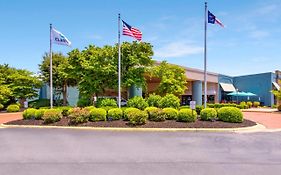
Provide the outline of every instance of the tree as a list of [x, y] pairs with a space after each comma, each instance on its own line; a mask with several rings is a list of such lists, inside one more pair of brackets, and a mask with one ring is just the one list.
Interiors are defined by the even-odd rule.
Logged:
[[[53, 53], [52, 56], [52, 65], [53, 71], [52, 69], [53, 75], [52, 73], [53, 79], [53, 85], [55, 94], [59, 95], [59, 97], [61, 93], [63, 96], [63, 105], [66, 106], [67, 104], [67, 87], [70, 86], [74, 86], [77, 84], [75, 78], [71, 77], [70, 73], [69, 75], [68, 65], [69, 67], [68, 58], [61, 53]], [[43, 77], [44, 82], [50, 85], [50, 57], [48, 53], [44, 54], [42, 63], [39, 66], [39, 68]]]
[[160, 65], [153, 67], [151, 71], [151, 75], [160, 79], [160, 83], [156, 90], [159, 95], [173, 94], [178, 96], [184, 94], [184, 93], [187, 88], [186, 86], [187, 82], [185, 74], [185, 70], [179, 66], [175, 65], [169, 64], [165, 61], [164, 61], [160, 63]]

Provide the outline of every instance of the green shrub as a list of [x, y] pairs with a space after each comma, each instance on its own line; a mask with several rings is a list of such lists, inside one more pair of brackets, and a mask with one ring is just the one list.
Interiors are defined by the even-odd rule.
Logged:
[[88, 106], [83, 108], [89, 111], [93, 109], [95, 109], [95, 107], [93, 106]]
[[47, 110], [45, 109], [37, 109], [35, 112], [35, 119], [37, 120], [41, 120], [43, 116], [45, 111]]
[[112, 108], [114, 109], [110, 109], [108, 112], [108, 115], [107, 116], [108, 120], [118, 120], [122, 118], [123, 117], [123, 113], [122, 109], [118, 108]]
[[29, 108], [23, 111], [23, 119], [26, 120], [31, 119], [35, 119], [35, 114], [37, 110], [33, 108]]
[[42, 119], [43, 119], [45, 124], [54, 123], [58, 121], [60, 121], [60, 120], [62, 117], [62, 111], [58, 109], [46, 109], [46, 110], [43, 115]]
[[117, 107], [117, 103], [116, 100], [115, 100], [111, 98], [98, 98], [97, 102], [96, 103], [96, 107], [100, 108], [101, 107], [112, 107], [116, 108]]
[[76, 107], [78, 108], [74, 108], [69, 111], [69, 114], [70, 124], [74, 124], [75, 125], [80, 123], [84, 123], [88, 121], [90, 116], [90, 111], [84, 108], [82, 108]]
[[200, 113], [200, 116], [201, 120], [208, 121], [214, 121], [217, 117], [217, 111], [213, 108], [205, 108], [207, 109], [203, 109]]
[[253, 105], [251, 101], [249, 101], [245, 104], [247, 104], [248, 108], [251, 108]]
[[148, 104], [142, 97], [136, 96], [128, 100], [127, 105], [128, 107], [132, 107], [137, 108], [141, 110], [144, 110], [147, 106], [148, 108]]
[[129, 120], [128, 117], [128, 113], [138, 111], [139, 109], [131, 107], [127, 108], [123, 111], [123, 116], [124, 120]]
[[190, 106], [186, 106], [188, 105], [184, 106], [180, 106], [179, 109], [179, 110], [182, 109], [190, 109]]
[[270, 107], [272, 108], [277, 108], [277, 104], [276, 106], [275, 104]]
[[223, 107], [218, 110], [218, 119], [225, 122], [235, 123], [239, 123], [243, 122], [243, 115], [240, 109], [233, 107]]
[[4, 105], [2, 104], [0, 104], [0, 111], [4, 109]]
[[161, 108], [166, 108], [170, 107], [178, 109], [180, 105], [180, 99], [176, 96], [172, 94], [169, 94], [167, 95], [161, 99], [159, 104]]
[[134, 109], [136, 110], [131, 110], [131, 111], [127, 113], [129, 121], [129, 124], [136, 125], [141, 125], [146, 123], [148, 116], [147, 112], [139, 110], [140, 109]]
[[184, 122], [195, 122], [197, 118], [197, 114], [196, 111], [193, 110], [193, 111], [190, 109], [181, 109], [178, 114], [177, 121]]
[[241, 102], [240, 103], [241, 106], [247, 105], [245, 101], [243, 101]]
[[173, 108], [164, 108], [163, 111], [166, 119], [169, 120], [173, 120], [177, 119], [178, 114], [178, 110], [177, 110]]
[[277, 111], [281, 111], [281, 105], [279, 105], [277, 109], [279, 110]]
[[62, 106], [60, 107], [56, 107], [53, 109], [58, 109], [62, 111], [62, 115], [64, 116], [68, 116], [69, 114], [69, 110], [73, 108], [70, 106]]
[[214, 108], [220, 108], [225, 104], [216, 103], [214, 104]]
[[117, 107], [107, 106], [105, 107], [100, 107], [103, 109], [107, 112], [111, 109], [113, 109]]
[[214, 108], [215, 104], [207, 104], [207, 107], [210, 108]]
[[46, 107], [50, 106], [50, 100], [48, 99], [37, 99], [39, 100], [30, 101], [28, 104], [29, 107], [38, 109], [42, 107]]
[[259, 107], [260, 106], [260, 102], [256, 101], [254, 101], [253, 104], [254, 107]]
[[91, 99], [86, 97], [82, 97], [78, 99], [77, 106], [80, 107], [84, 107], [93, 105], [93, 103]]
[[148, 107], [144, 110], [148, 113], [148, 119], [152, 121], [160, 122], [161, 121], [165, 121], [165, 114], [162, 109], [161, 109], [154, 107]]
[[7, 108], [7, 112], [19, 112], [20, 111], [20, 107], [17, 105], [16, 104], [12, 104], [13, 105], [9, 105]]
[[99, 108], [95, 108], [90, 111], [90, 116], [89, 120], [94, 122], [95, 121], [106, 121], [106, 119], [107, 111], [105, 109]]
[[202, 105], [196, 105], [196, 109], [195, 109], [197, 114], [201, 114], [200, 113], [204, 108], [204, 106]]
[[146, 100], [149, 106], [152, 107], [159, 107], [159, 102], [161, 101], [162, 97], [160, 95], [150, 94], [148, 98]]

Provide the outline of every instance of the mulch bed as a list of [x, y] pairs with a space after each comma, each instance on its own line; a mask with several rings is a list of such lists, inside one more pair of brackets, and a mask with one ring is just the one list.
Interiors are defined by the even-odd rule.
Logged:
[[[132, 128], [232, 128], [247, 127], [256, 125], [256, 123], [252, 121], [244, 119], [245, 120], [241, 123], [228, 123], [220, 121], [213, 121], [215, 122], [198, 120], [195, 122], [187, 123], [183, 122], [179, 122], [172, 120], [167, 120], [163, 122], [157, 122], [147, 121], [147, 123], [143, 125], [133, 126], [128, 124], [128, 122], [123, 120], [109, 121], [89, 122], [81, 124], [75, 125], [75, 126], [96, 127], [111, 127]], [[65, 117], [63, 117], [60, 121], [52, 124], [45, 124], [44, 125], [43, 120], [19, 120], [11, 121], [4, 124], [11, 125], [31, 125], [52, 126], [72, 126], [74, 125], [69, 125], [69, 120]]]

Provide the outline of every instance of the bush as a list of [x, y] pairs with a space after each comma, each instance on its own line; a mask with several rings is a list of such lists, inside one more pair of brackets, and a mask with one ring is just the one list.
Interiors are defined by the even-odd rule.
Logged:
[[240, 103], [241, 106], [247, 105], [245, 101], [243, 101], [241, 102]]
[[137, 108], [141, 110], [144, 110], [147, 106], [148, 108], [148, 104], [142, 97], [136, 96], [128, 100], [127, 105], [128, 107], [132, 107]]
[[139, 109], [131, 107], [127, 108], [123, 111], [123, 116], [124, 120], [130, 120], [128, 118], [128, 114], [131, 112], [135, 112], [139, 110]]
[[98, 98], [98, 99], [96, 103], [96, 107], [100, 108], [101, 107], [110, 107], [108, 106], [116, 108], [117, 107], [117, 103], [116, 100], [109, 98]]
[[148, 119], [152, 121], [160, 122], [161, 121], [165, 121], [165, 114], [162, 109], [161, 109], [154, 107], [148, 107], [144, 110], [148, 113]]
[[149, 106], [152, 107], [159, 107], [159, 102], [161, 101], [162, 97], [160, 95], [150, 94], [148, 98], [146, 100]]
[[178, 114], [177, 121], [184, 122], [195, 122], [197, 118], [197, 114], [196, 111], [192, 111], [191, 109], [181, 109]]
[[39, 100], [30, 101], [28, 104], [29, 107], [38, 109], [42, 107], [46, 107], [50, 106], [50, 100], [48, 99], [37, 99]]
[[277, 109], [279, 110], [277, 111], [281, 111], [281, 105], [279, 105]]
[[122, 109], [118, 108], [112, 108], [114, 109], [110, 109], [108, 112], [108, 115], [107, 116], [108, 120], [118, 120], [122, 118], [123, 114], [123, 113]]
[[88, 106], [83, 108], [89, 111], [93, 109], [95, 109], [95, 107], [93, 106]]
[[224, 105], [226, 104], [215, 103], [214, 106], [214, 108], [220, 108]]
[[0, 111], [4, 109], [4, 105], [2, 104], [0, 104]]
[[254, 101], [253, 104], [254, 107], [259, 107], [260, 106], [260, 102], [256, 101]]
[[215, 104], [207, 104], [207, 107], [210, 108], [214, 108]]
[[167, 95], [161, 99], [159, 104], [161, 108], [166, 108], [170, 107], [178, 109], [180, 105], [180, 99], [176, 96], [172, 94], [169, 94]]
[[147, 112], [139, 110], [140, 109], [137, 109], [129, 111], [127, 115], [128, 115], [129, 123], [129, 124], [136, 125], [141, 125], [146, 123], [148, 116]]
[[105, 109], [99, 108], [95, 108], [90, 111], [90, 116], [89, 120], [94, 122], [95, 121], [106, 121], [106, 117], [107, 113]]
[[196, 105], [196, 109], [195, 109], [197, 114], [201, 114], [199, 113], [203, 110], [201, 109], [204, 109], [204, 106], [202, 105]]
[[251, 108], [253, 104], [251, 103], [253, 102], [249, 101], [245, 104], [247, 104], [248, 108]]
[[78, 99], [77, 106], [80, 107], [84, 107], [93, 105], [93, 103], [91, 99], [86, 97], [82, 97]]
[[26, 120], [31, 119], [35, 119], [35, 114], [37, 110], [33, 108], [29, 108], [25, 110], [24, 109], [23, 115], [23, 119]]
[[224, 107], [218, 110], [218, 119], [225, 122], [235, 123], [239, 123], [243, 122], [243, 115], [240, 109], [239, 109], [235, 107]]
[[208, 121], [214, 121], [217, 117], [217, 111], [213, 108], [205, 108], [207, 109], [203, 109], [200, 113], [200, 116], [201, 120]]
[[73, 108], [70, 106], [62, 106], [60, 107], [56, 107], [53, 109], [58, 109], [62, 111], [62, 115], [64, 116], [68, 116], [69, 114], [69, 110]]
[[163, 111], [166, 119], [171, 120], [177, 119], [178, 114], [178, 110], [177, 110], [173, 108], [164, 108]]
[[58, 121], [60, 121], [60, 120], [62, 117], [62, 111], [58, 109], [46, 109], [46, 110], [43, 115], [42, 119], [43, 119], [45, 124], [54, 123]]
[[41, 120], [43, 116], [45, 111], [47, 110], [45, 109], [37, 109], [35, 112], [35, 119], [37, 120]]
[[16, 104], [12, 104], [13, 105], [9, 105], [7, 108], [7, 112], [19, 112], [20, 111], [20, 107], [17, 105]]
[[75, 125], [80, 123], [84, 123], [88, 121], [90, 116], [90, 111], [84, 108], [82, 108], [76, 107], [78, 108], [74, 108], [70, 110], [69, 109], [69, 114], [70, 124], [75, 124]]
[[184, 106], [180, 106], [179, 109], [190, 109], [190, 106], [186, 106], [188, 105]]

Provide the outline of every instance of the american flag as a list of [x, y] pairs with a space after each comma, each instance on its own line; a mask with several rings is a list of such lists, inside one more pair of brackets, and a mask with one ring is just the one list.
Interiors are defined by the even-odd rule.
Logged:
[[142, 37], [142, 32], [138, 29], [129, 25], [125, 22], [122, 20], [123, 24], [123, 35], [129, 36], [133, 37], [139, 41], [141, 41]]

